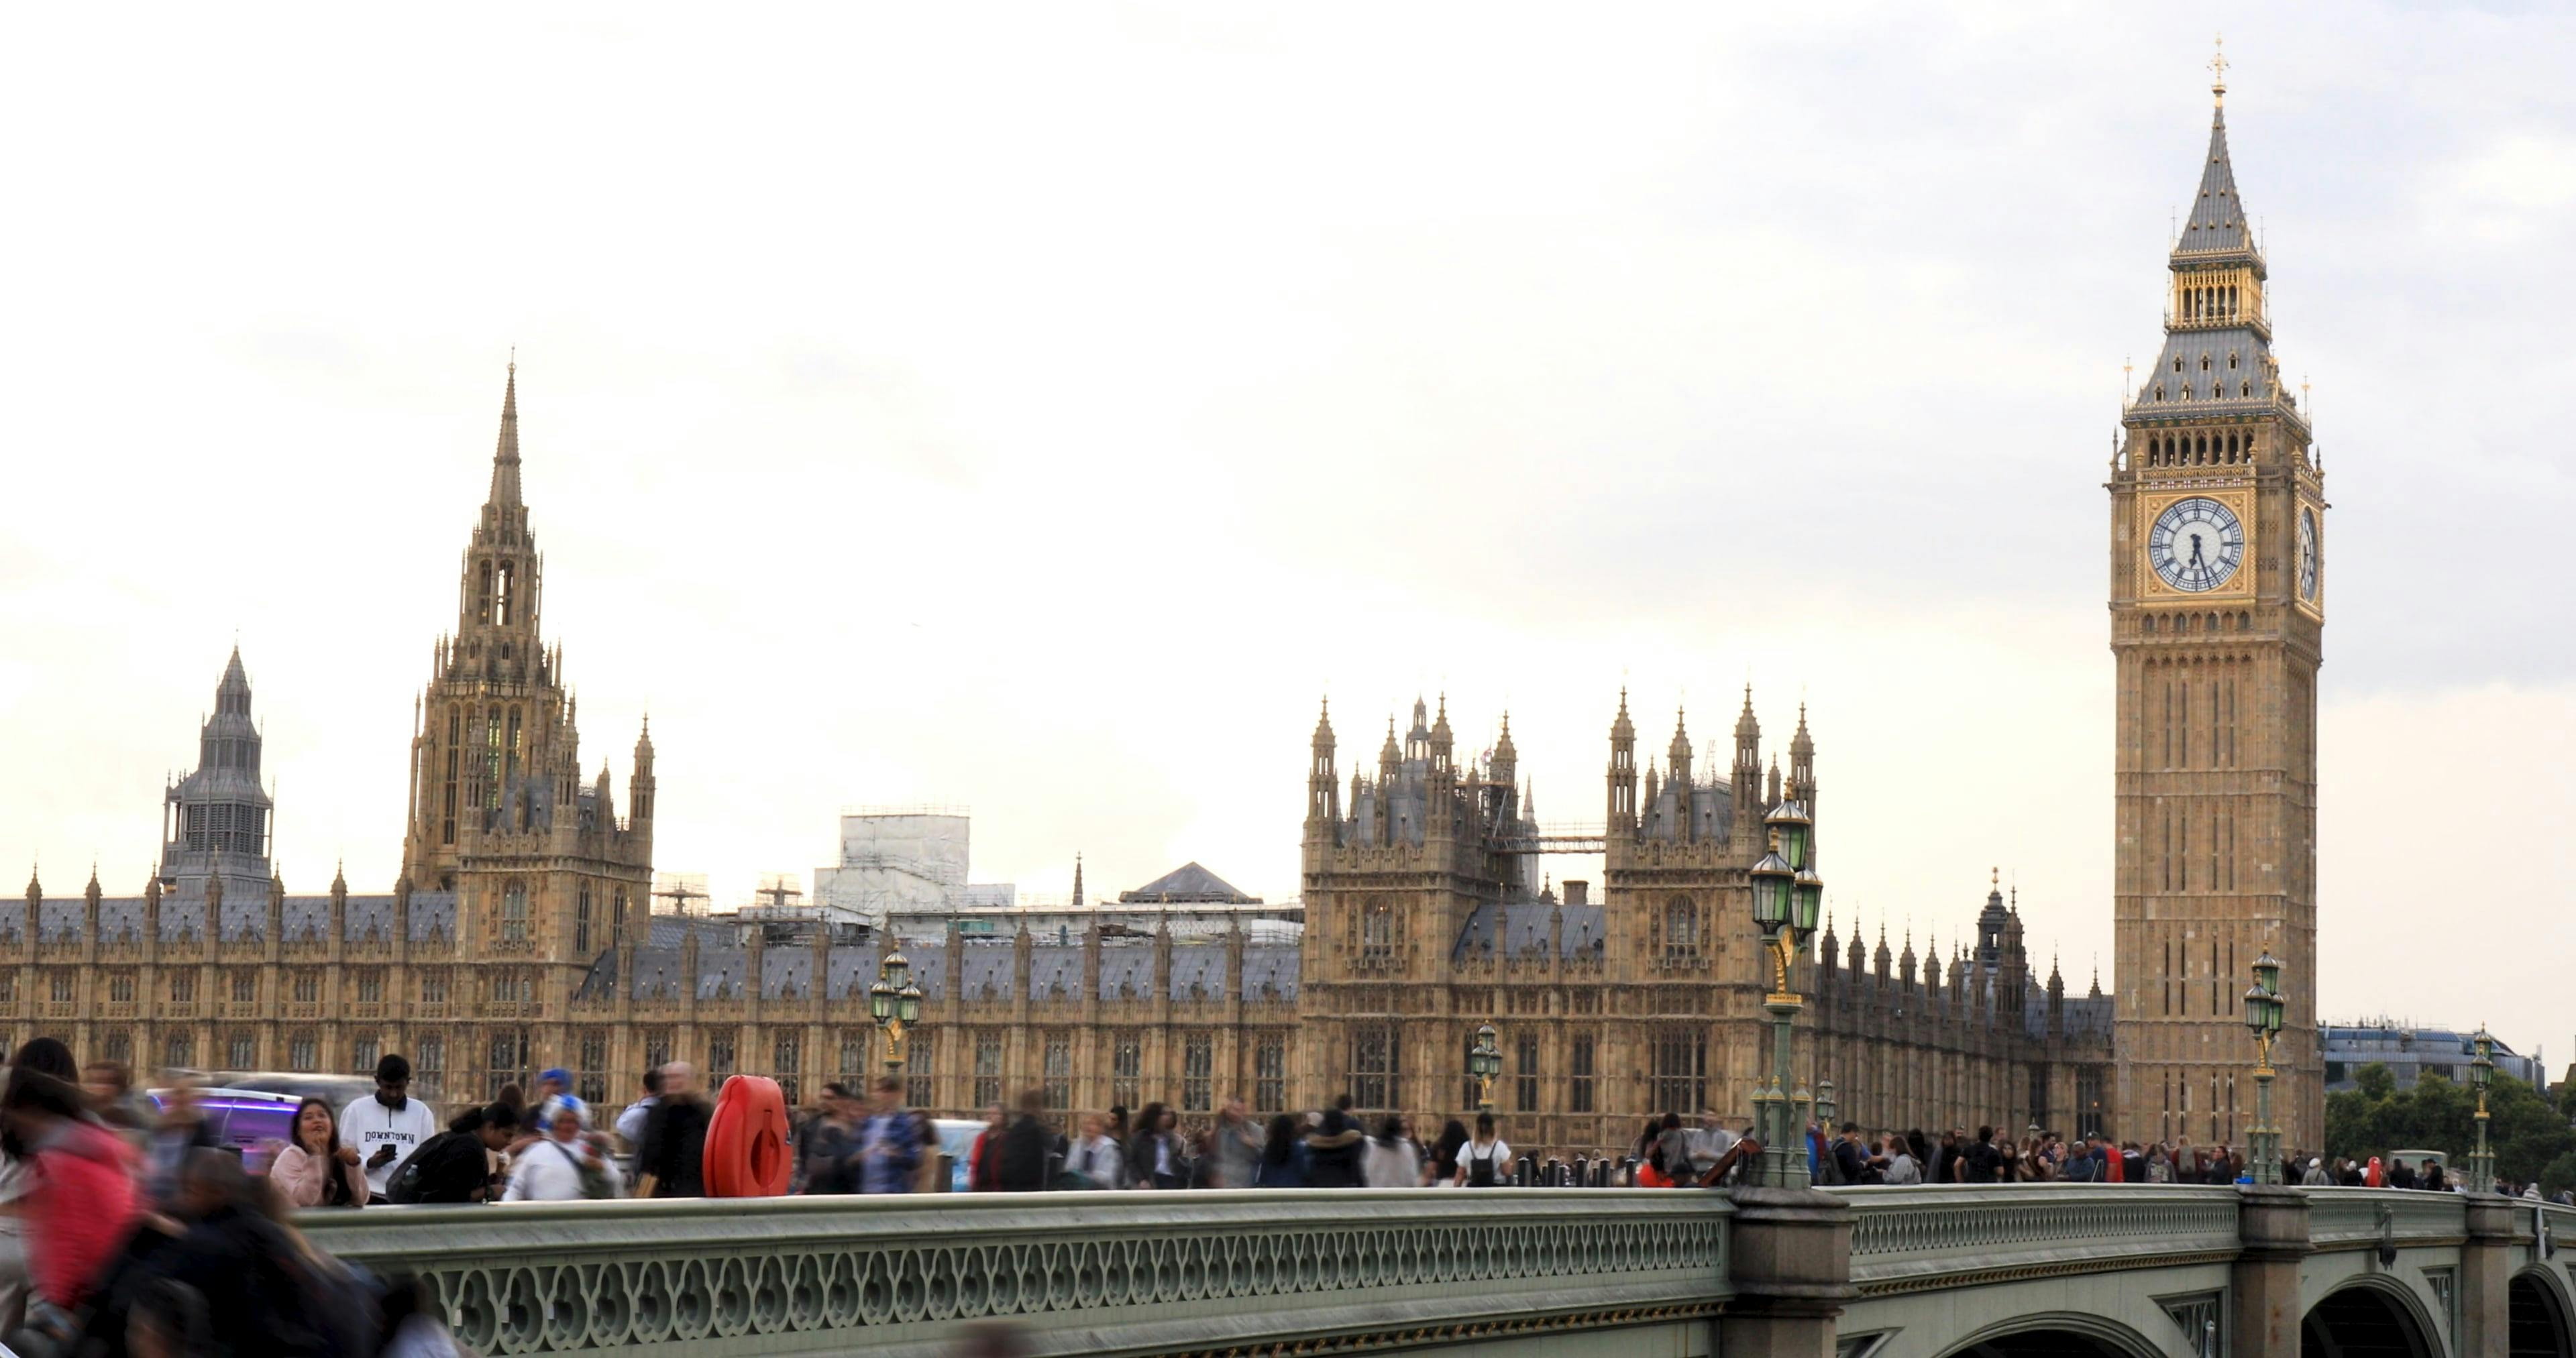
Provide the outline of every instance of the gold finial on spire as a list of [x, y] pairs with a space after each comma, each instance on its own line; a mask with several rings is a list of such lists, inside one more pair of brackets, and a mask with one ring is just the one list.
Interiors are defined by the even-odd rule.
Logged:
[[2208, 65], [2213, 73], [2213, 82], [2212, 91], [2216, 105], [2223, 108], [2223, 104], [2226, 87], [2224, 79], [2224, 72], [2228, 64], [2223, 55], [2223, 33], [2215, 37], [2213, 58]]

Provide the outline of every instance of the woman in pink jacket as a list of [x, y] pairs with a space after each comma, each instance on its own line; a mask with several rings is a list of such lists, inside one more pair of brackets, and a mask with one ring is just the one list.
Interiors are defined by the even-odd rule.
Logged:
[[356, 1149], [340, 1144], [333, 1109], [323, 1099], [307, 1097], [299, 1105], [293, 1125], [294, 1142], [277, 1151], [268, 1175], [290, 1204], [299, 1207], [363, 1207], [369, 1200], [369, 1186]]

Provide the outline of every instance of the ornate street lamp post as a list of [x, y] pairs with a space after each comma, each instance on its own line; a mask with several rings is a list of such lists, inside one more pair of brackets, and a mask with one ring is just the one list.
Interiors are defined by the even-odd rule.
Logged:
[[2249, 1135], [2252, 1181], [2257, 1184], [2280, 1184], [2282, 1171], [2278, 1130], [2272, 1125], [2271, 1088], [2275, 1074], [2271, 1051], [2283, 1026], [2286, 1004], [2279, 992], [2281, 964], [2266, 951], [2253, 965], [2255, 984], [2245, 992], [2243, 1009], [2246, 1023], [2257, 1043], [2257, 1066], [2254, 1072], [2257, 1091], [2256, 1121]]
[[1497, 1043], [1497, 1031], [1491, 1023], [1479, 1025], [1476, 1031], [1474, 1044], [1468, 1055], [1468, 1073], [1478, 1081], [1478, 1106], [1480, 1111], [1491, 1111], [1493, 1082], [1502, 1069], [1502, 1058]]
[[1757, 1137], [1765, 1147], [1754, 1179], [1764, 1187], [1806, 1187], [1812, 1183], [1798, 1108], [1808, 1101], [1805, 1089], [1793, 1088], [1792, 1036], [1794, 1020], [1804, 1003], [1794, 988], [1793, 963], [1817, 927], [1824, 885], [1813, 869], [1812, 822], [1793, 782], [1766, 818], [1770, 851], [1751, 869], [1752, 910], [1771, 964], [1772, 984], [1764, 1003], [1773, 1025], [1773, 1061], [1770, 1079], [1755, 1092]]
[[2477, 1108], [2474, 1116], [2476, 1133], [2475, 1150], [2469, 1158], [2469, 1191], [2476, 1193], [2492, 1192], [2494, 1185], [2494, 1162], [2489, 1146], [2489, 1125], [2488, 1090], [2494, 1068], [2492, 1037], [2482, 1024], [2474, 1038], [2474, 1053], [2470, 1068], [2471, 1081], [2477, 1093]]
[[889, 1073], [900, 1073], [904, 1063], [905, 1028], [918, 1021], [922, 997], [921, 989], [909, 981], [909, 962], [899, 950], [888, 954], [882, 961], [878, 979], [869, 989], [870, 1012], [883, 1036], [886, 1066]]

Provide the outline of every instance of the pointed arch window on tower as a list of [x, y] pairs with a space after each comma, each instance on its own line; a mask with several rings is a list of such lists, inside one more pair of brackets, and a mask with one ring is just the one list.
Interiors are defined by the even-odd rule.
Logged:
[[1695, 958], [1699, 952], [1698, 912], [1695, 904], [1686, 897], [1676, 897], [1666, 905], [1663, 920], [1663, 956], [1670, 961], [1682, 961]]
[[494, 564], [487, 560], [479, 564], [476, 617], [488, 620], [491, 615], [494, 590]]
[[504, 887], [500, 926], [502, 941], [509, 943], [524, 943], [528, 936], [528, 891], [525, 881], [511, 878]]
[[504, 712], [502, 708], [496, 705], [488, 713], [484, 734], [486, 747], [483, 795], [483, 809], [487, 812], [498, 811], [499, 800]]
[[515, 563], [504, 562], [499, 565], [492, 594], [492, 621], [499, 626], [511, 626], [515, 620]]
[[575, 925], [575, 951], [577, 955], [588, 956], [592, 946], [593, 889], [591, 883], [584, 881], [578, 887], [577, 895]]

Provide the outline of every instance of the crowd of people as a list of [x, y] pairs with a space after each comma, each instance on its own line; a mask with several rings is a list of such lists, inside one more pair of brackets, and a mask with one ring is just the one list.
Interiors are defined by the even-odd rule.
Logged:
[[[0, 1107], [0, 1334], [23, 1355], [265, 1354], [436, 1358], [456, 1352], [411, 1279], [377, 1278], [314, 1249], [294, 1226], [295, 1210], [701, 1196], [713, 1103], [692, 1066], [672, 1062], [644, 1074], [639, 1097], [610, 1118], [577, 1096], [567, 1071], [543, 1071], [532, 1096], [515, 1086], [448, 1119], [410, 1092], [412, 1070], [399, 1054], [378, 1063], [372, 1093], [340, 1107], [304, 1098], [283, 1137], [255, 1150], [221, 1144], [186, 1079], [142, 1096], [123, 1069], [101, 1062], [80, 1070], [62, 1042], [39, 1037], [12, 1054]], [[1491, 1111], [1446, 1120], [1427, 1142], [1402, 1113], [1365, 1122], [1347, 1095], [1321, 1110], [1256, 1119], [1238, 1097], [1189, 1118], [1160, 1102], [1062, 1118], [1036, 1089], [994, 1109], [962, 1144], [943, 1142], [939, 1123], [906, 1107], [902, 1081], [883, 1076], [858, 1089], [832, 1083], [793, 1122], [791, 1194], [977, 1191], [1486, 1187], [1534, 1181]], [[1829, 1185], [2251, 1182], [2250, 1167], [2236, 1148], [2030, 1131], [2016, 1139], [1991, 1128], [1870, 1133], [1810, 1125], [1804, 1149], [1814, 1181]], [[1706, 1113], [1690, 1124], [1670, 1113], [1645, 1123], [1622, 1156], [1536, 1179], [1650, 1187], [1720, 1187], [1739, 1182], [1764, 1147]], [[2285, 1156], [2282, 1183], [2457, 1191], [2438, 1158], [2349, 1160]], [[2500, 1184], [2500, 1192], [2537, 1200], [2537, 1185]]]
[[38, 1037], [12, 1053], [0, 1098], [0, 1336], [22, 1358], [181, 1358], [279, 1355], [284, 1358], [452, 1358], [454, 1342], [415, 1279], [376, 1276], [318, 1251], [297, 1229], [293, 1214], [299, 1206], [359, 1206], [379, 1195], [383, 1181], [340, 1136], [347, 1114], [310, 1099], [296, 1109], [291, 1139], [265, 1149], [266, 1174], [253, 1174], [242, 1153], [219, 1145], [192, 1088], [182, 1081], [161, 1092], [157, 1104], [138, 1095], [123, 1068], [102, 1062], [81, 1070], [61, 1041]]

